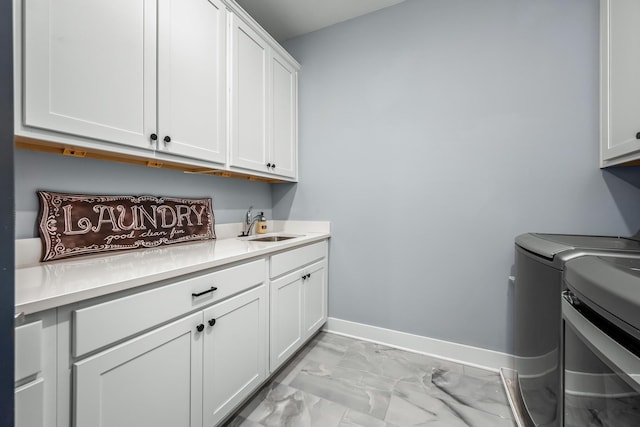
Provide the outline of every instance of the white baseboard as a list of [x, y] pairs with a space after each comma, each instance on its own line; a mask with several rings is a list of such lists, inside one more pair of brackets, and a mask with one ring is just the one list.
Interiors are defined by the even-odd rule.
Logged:
[[381, 344], [400, 349], [422, 354], [497, 372], [504, 367], [513, 368], [513, 355], [480, 348], [426, 337], [368, 325], [329, 317], [323, 329], [328, 332]]

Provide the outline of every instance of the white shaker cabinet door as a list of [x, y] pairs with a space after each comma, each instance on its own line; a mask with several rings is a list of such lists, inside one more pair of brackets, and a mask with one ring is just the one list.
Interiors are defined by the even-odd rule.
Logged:
[[158, 45], [158, 123], [159, 151], [201, 160], [226, 163], [226, 8], [220, 0], [159, 0], [158, 7], [159, 36]]
[[44, 380], [41, 378], [35, 381], [18, 388], [15, 391], [15, 427], [44, 427]]
[[268, 114], [267, 110], [268, 88], [268, 65], [269, 48], [265, 40], [241, 19], [233, 15], [231, 30], [231, 98], [230, 103], [231, 125], [231, 166], [239, 167], [269, 173], [270, 169], [267, 165], [268, 161]]
[[271, 309], [270, 318], [270, 368], [272, 373], [299, 348], [303, 342], [302, 318], [303, 314], [302, 300], [303, 296], [303, 280], [301, 271], [297, 271], [271, 282], [270, 297], [270, 305]]
[[151, 0], [112, 0], [108, 1], [90, 0], [25, 0], [23, 13], [23, 86], [24, 121], [26, 125], [84, 137], [99, 139], [137, 147], [155, 149], [155, 144], [148, 138], [156, 129], [156, 2]]
[[303, 300], [303, 304], [304, 322], [303, 326], [305, 339], [310, 337], [327, 321], [327, 297], [326, 262], [324, 260], [305, 268], [305, 273], [303, 281], [304, 285]]
[[[601, 0], [601, 149], [602, 167], [634, 159], [640, 158], [640, 27], [637, 23], [640, 19], [640, 3], [636, 0]], [[628, 156], [636, 152], [633, 157]]]
[[198, 312], [74, 364], [73, 368], [75, 381], [74, 394], [75, 426], [128, 427], [153, 426], [158, 427], [200, 427], [202, 423], [202, 349], [203, 333], [197, 329], [202, 323], [202, 312]]
[[272, 165], [272, 173], [292, 178], [296, 178], [297, 172], [297, 72], [294, 66], [279, 55], [275, 54], [271, 57], [271, 86], [272, 90], [271, 105], [271, 153], [269, 157]]
[[268, 310], [268, 297], [266, 284], [218, 304], [204, 311], [205, 335], [203, 356], [204, 381], [203, 385], [204, 413], [203, 419], [205, 427], [217, 425], [229, 412], [260, 385], [267, 375]]

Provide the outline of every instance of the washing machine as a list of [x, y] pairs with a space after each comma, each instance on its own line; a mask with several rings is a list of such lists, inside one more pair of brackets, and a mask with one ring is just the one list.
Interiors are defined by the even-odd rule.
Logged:
[[[629, 238], [622, 237], [557, 234], [526, 233], [515, 237], [514, 315], [514, 333], [513, 340], [514, 362], [513, 369], [503, 375], [511, 403], [520, 426], [541, 427], [562, 426], [563, 412], [563, 346], [561, 296], [563, 288], [563, 272], [567, 261], [587, 255], [614, 255], [622, 257], [640, 258], [640, 234]], [[583, 360], [579, 362], [588, 364], [590, 360]]]
[[[640, 258], [623, 258], [607, 256], [585, 256], [568, 261], [565, 268], [564, 281], [566, 288], [563, 292], [562, 309], [564, 328], [564, 427], [604, 426], [619, 427], [640, 427]], [[590, 361], [588, 365], [579, 363], [586, 358]]]

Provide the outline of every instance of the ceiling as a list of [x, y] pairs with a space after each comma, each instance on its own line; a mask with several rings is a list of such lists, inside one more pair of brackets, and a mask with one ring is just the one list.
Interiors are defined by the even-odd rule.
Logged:
[[323, 28], [400, 3], [405, 0], [273, 0], [236, 0], [243, 8], [279, 42]]

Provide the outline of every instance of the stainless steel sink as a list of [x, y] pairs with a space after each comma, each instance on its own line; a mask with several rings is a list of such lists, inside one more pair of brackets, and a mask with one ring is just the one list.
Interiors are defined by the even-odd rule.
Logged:
[[296, 237], [298, 236], [272, 235], [268, 236], [256, 238], [247, 239], [250, 241], [261, 242], [277, 242], [286, 240], [291, 239]]

